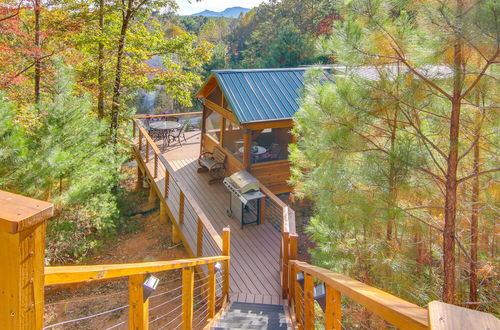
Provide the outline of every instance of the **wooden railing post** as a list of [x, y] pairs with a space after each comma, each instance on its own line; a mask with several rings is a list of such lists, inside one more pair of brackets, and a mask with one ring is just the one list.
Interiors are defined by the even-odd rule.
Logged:
[[194, 274], [193, 267], [185, 267], [182, 271], [182, 329], [192, 329], [193, 315], [193, 304], [194, 282]]
[[289, 300], [294, 299], [295, 295], [295, 288], [294, 281], [296, 278], [296, 270], [295, 266], [290, 264], [291, 261], [297, 259], [298, 251], [298, 235], [296, 234], [290, 234], [289, 237], [289, 277], [288, 288], [289, 286], [288, 294], [288, 298]]
[[164, 184], [165, 182], [164, 189], [164, 198], [167, 199], [168, 199], [169, 189], [169, 183], [170, 179], [168, 169], [165, 170], [165, 175]]
[[181, 189], [180, 193], [179, 208], [179, 224], [183, 224], [184, 220], [184, 201], [185, 197], [184, 194]]
[[[229, 296], [230, 264], [230, 260], [228, 260], [223, 262], [223, 279], [222, 296], [227, 298], [229, 301]], [[223, 240], [223, 244], [222, 255], [226, 256], [230, 256], [230, 229], [228, 228], [224, 228], [223, 230], [223, 234], [222, 238]]]
[[148, 141], [146, 139], [146, 146], [145, 159], [145, 163], [148, 163], [149, 161], [149, 150], [150, 146]]
[[139, 153], [143, 152], [142, 151], [142, 132], [143, 131], [139, 130], [139, 145], [138, 143]]
[[208, 278], [207, 282], [208, 288], [208, 317], [209, 319], [213, 319], [215, 315], [216, 289], [216, 282], [215, 263], [211, 262], [213, 263], [208, 264]]
[[264, 224], [266, 219], [265, 218], [265, 213], [266, 201], [266, 197], [264, 197], [260, 199], [260, 205], [259, 214], [260, 224]]
[[203, 252], [203, 231], [204, 227], [203, 223], [200, 218], [198, 218], [197, 223], [197, 257], [201, 257]]
[[133, 128], [133, 138], [137, 137], [136, 136], [136, 125], [135, 120], [132, 120]]
[[305, 329], [309, 330], [310, 329], [314, 329], [315, 323], [314, 300], [314, 278], [310, 274], [304, 273], [304, 316], [305, 320], [304, 321], [304, 325]]
[[129, 330], [147, 330], [149, 325], [149, 299], [144, 300], [143, 291], [144, 274], [139, 274], [129, 276]]
[[326, 288], [326, 299], [325, 320], [325, 328], [328, 330], [341, 330], [342, 326], [341, 305], [341, 293], [337, 290], [333, 289], [330, 285], [325, 284]]
[[[304, 307], [302, 304], [301, 293], [302, 295], [303, 291], [301, 288], [299, 281], [297, 281], [297, 277], [295, 277], [293, 283], [295, 284], [293, 284], [295, 288], [294, 290], [295, 296], [294, 301], [295, 299], [295, 305], [294, 303], [295, 308], [296, 322], [299, 329], [304, 329], [303, 318], [303, 313]], [[295, 273], [297, 276], [298, 271], [296, 265], [295, 268]]]
[[154, 157], [154, 178], [156, 179], [158, 175], [158, 156], [155, 152]]
[[283, 232], [282, 235], [283, 262], [282, 263], [282, 293], [283, 299], [287, 299], [288, 297], [288, 282], [289, 276], [288, 272], [289, 266], [289, 233], [287, 232]]
[[0, 246], [0, 324], [3, 329], [42, 329], [44, 314], [44, 268], [46, 219], [53, 215], [53, 204], [6, 192], [0, 191]]

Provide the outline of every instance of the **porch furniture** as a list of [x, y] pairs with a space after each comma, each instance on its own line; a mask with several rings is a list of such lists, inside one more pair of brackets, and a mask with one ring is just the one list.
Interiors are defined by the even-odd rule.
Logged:
[[[263, 154], [267, 152], [266, 148], [259, 146], [254, 146], [252, 147], [251, 148], [251, 152], [253, 156], [258, 156]], [[244, 147], [240, 147], [239, 150], [240, 153], [244, 153]]]
[[209, 173], [214, 179], [210, 180], [209, 184], [210, 183], [220, 182], [224, 177], [225, 169], [225, 163], [227, 156], [220, 148], [216, 146], [212, 152], [205, 152], [201, 154], [198, 160], [200, 167], [197, 172], [201, 172], [208, 171]]
[[157, 130], [162, 132], [163, 140], [163, 144], [162, 148], [165, 149], [167, 143], [168, 146], [169, 140], [169, 132], [172, 130], [181, 128], [181, 124], [177, 122], [173, 121], [156, 121], [158, 122], [153, 122], [149, 123], [150, 130], [151, 129]]
[[273, 143], [269, 148], [268, 152], [265, 153], [260, 156], [260, 160], [267, 160], [269, 161], [274, 160], [278, 160], [281, 152], [281, 148], [279, 144]]
[[185, 135], [185, 132], [187, 128], [188, 124], [189, 123], [184, 123], [180, 129], [173, 130], [170, 134], [168, 138], [169, 138], [169, 144], [176, 141], [176, 139], [179, 143], [182, 147], [181, 138], [185, 141], [183, 142], [187, 142]]

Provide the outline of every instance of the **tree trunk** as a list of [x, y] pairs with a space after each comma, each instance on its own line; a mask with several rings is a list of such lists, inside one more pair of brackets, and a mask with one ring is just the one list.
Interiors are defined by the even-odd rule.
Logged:
[[[98, 84], [99, 88], [98, 97], [98, 118], [102, 119], [104, 116], [104, 44], [101, 38], [98, 47]], [[99, 0], [99, 26], [102, 39], [104, 35], [104, 10], [105, 4], [104, 0]]]
[[[443, 257], [444, 279], [442, 298], [444, 302], [454, 304], [456, 274], [455, 273], [455, 237], [456, 231], [457, 181], [458, 156], [459, 144], [460, 118], [462, 93], [463, 77], [462, 67], [463, 63], [462, 44], [461, 36], [457, 34], [454, 47], [454, 77], [452, 103], [450, 119], [449, 144], [449, 150], [447, 160], [447, 166], [445, 186], [445, 206], [444, 219], [443, 242]], [[462, 9], [462, 1], [458, 0], [457, 21], [458, 26], [461, 26], [460, 22]]]
[[[480, 187], [479, 176], [476, 176], [473, 180], [472, 185], [471, 212], [470, 235], [471, 246], [470, 247], [470, 258], [471, 256], [470, 265], [469, 288], [469, 300], [472, 302], [478, 302], [478, 297], [477, 293], [478, 289], [477, 266], [478, 258], [478, 233], [479, 211], [479, 199]], [[479, 139], [480, 133], [479, 120], [476, 118], [478, 125], [475, 136], [476, 142], [473, 152], [473, 159], [474, 173], [478, 173], [480, 170], [480, 143]]]
[[117, 143], [118, 131], [118, 116], [120, 108], [121, 83], [122, 73], [122, 64], [124, 53], [125, 41], [129, 22], [131, 18], [132, 14], [131, 4], [132, 0], [129, 0], [129, 4], [125, 14], [123, 18], [119, 40], [117, 54], [117, 59], [115, 71], [115, 80], [113, 90], [111, 120], [110, 132], [113, 143]]
[[34, 36], [35, 44], [34, 67], [34, 93], [36, 106], [38, 107], [40, 100], [40, 91], [41, 69], [41, 35], [40, 26], [41, 4], [41, 0], [34, 0], [34, 11], [35, 21]]

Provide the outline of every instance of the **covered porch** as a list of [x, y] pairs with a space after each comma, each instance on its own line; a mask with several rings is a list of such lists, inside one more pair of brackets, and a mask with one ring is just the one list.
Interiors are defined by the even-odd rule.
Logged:
[[298, 102], [298, 94], [303, 86], [303, 74], [305, 69], [239, 70], [215, 70], [196, 96], [203, 105], [203, 111], [200, 140], [201, 152], [207, 151], [211, 152], [216, 148], [221, 150], [227, 155], [226, 166], [226, 176], [243, 169], [248, 171], [275, 194], [290, 192], [292, 188], [287, 184], [290, 174], [290, 164], [288, 158], [288, 145], [294, 142], [294, 137], [290, 132], [293, 127], [292, 117], [299, 107]]

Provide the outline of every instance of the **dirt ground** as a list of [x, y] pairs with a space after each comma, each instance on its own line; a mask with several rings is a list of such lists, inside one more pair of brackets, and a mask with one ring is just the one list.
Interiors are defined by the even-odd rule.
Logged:
[[[128, 280], [124, 278], [67, 286], [54, 286], [46, 288], [45, 326], [80, 318], [116, 309], [116, 311], [108, 313], [88, 319], [55, 326], [50, 329], [127, 329], [128, 308], [123, 306], [128, 306]], [[114, 241], [106, 242], [106, 246], [89, 258], [83, 264], [110, 264], [167, 260], [190, 258], [182, 244], [172, 244], [171, 239], [171, 224], [159, 223], [159, 209], [147, 214], [130, 216], [125, 220], [130, 223], [129, 232], [119, 234]], [[151, 328], [156, 329], [163, 327], [171, 320], [177, 325], [175, 318], [180, 314], [181, 275], [180, 271], [168, 271], [154, 274], [160, 279], [159, 286], [150, 299], [150, 319], [152, 323]], [[147, 191], [133, 192], [134, 181], [131, 179], [124, 182], [124, 187], [128, 191], [127, 198], [134, 207], [135, 211], [144, 211], [152, 209], [152, 205], [147, 205]], [[166, 325], [165, 329], [176, 327]]]

